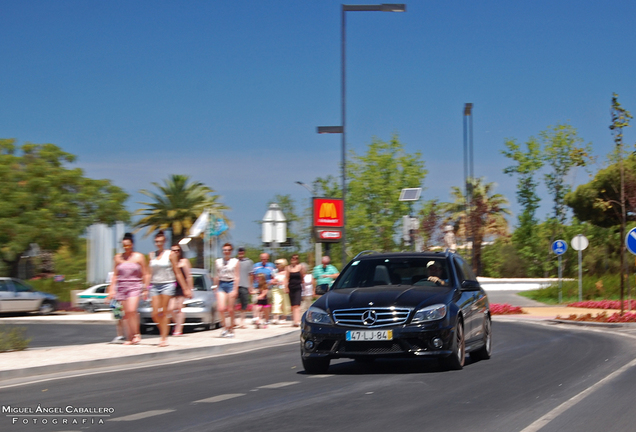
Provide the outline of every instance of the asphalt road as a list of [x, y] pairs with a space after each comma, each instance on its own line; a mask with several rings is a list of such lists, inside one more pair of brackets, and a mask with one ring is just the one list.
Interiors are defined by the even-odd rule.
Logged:
[[[320, 430], [356, 432], [383, 431], [456, 431], [473, 430], [496, 431], [543, 431], [631, 430], [636, 422], [636, 410], [631, 409], [633, 387], [636, 383], [635, 365], [626, 366], [636, 357], [636, 343], [626, 335], [588, 331], [573, 327], [495, 321], [494, 326], [494, 355], [490, 360], [467, 364], [462, 371], [442, 372], [434, 361], [408, 360], [382, 360], [363, 365], [347, 360], [334, 361], [328, 375], [308, 375], [304, 373], [299, 356], [297, 335], [290, 336], [287, 344], [270, 348], [167, 365], [115, 371], [39, 382], [0, 389], [2, 407], [103, 407], [115, 410], [107, 417], [67, 416], [35, 417], [4, 414], [0, 420], [0, 430], [11, 430], [13, 419], [19, 424], [26, 421], [29, 431], [80, 430], [115, 431], [313, 431]], [[70, 422], [77, 418], [78, 424], [61, 424], [65, 418]], [[58, 425], [50, 423], [56, 417]], [[44, 418], [49, 424], [39, 424]]]

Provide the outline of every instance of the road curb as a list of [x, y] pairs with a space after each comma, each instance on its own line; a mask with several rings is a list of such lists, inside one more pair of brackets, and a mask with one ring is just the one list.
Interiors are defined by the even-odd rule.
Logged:
[[256, 349], [270, 346], [279, 339], [283, 339], [294, 333], [286, 333], [255, 340], [229, 343], [222, 345], [177, 349], [177, 350], [129, 355], [120, 357], [106, 358], [54, 364], [50, 365], [0, 371], [0, 383], [11, 379], [26, 378], [59, 373], [84, 371], [126, 365], [139, 365], [159, 360], [187, 360], [193, 358], [217, 355], [234, 351], [238, 348], [251, 348]]

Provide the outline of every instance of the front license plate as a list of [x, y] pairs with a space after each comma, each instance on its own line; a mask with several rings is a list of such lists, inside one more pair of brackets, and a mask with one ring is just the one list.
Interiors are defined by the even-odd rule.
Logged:
[[392, 340], [392, 330], [378, 330], [374, 331], [346, 331], [346, 341], [381, 341]]

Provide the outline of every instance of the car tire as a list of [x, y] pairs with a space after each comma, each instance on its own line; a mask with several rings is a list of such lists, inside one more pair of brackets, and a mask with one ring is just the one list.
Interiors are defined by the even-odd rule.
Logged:
[[47, 300], [44, 300], [41, 304], [37, 312], [41, 315], [46, 315], [50, 314], [55, 311], [55, 304]]
[[471, 360], [487, 360], [491, 358], [492, 352], [492, 324], [489, 315], [484, 321], [483, 327], [484, 335], [484, 343], [482, 347], [477, 350], [470, 353]]
[[463, 322], [459, 319], [458, 319], [454, 335], [451, 355], [440, 359], [443, 367], [448, 370], [460, 370], [464, 367], [466, 350], [465, 346], [464, 329]]
[[96, 307], [94, 304], [90, 303], [86, 303], [83, 307], [84, 311], [88, 313], [95, 313], [96, 311]]
[[305, 370], [308, 374], [323, 374], [327, 372], [329, 368], [330, 362], [330, 358], [302, 358], [302, 363]]

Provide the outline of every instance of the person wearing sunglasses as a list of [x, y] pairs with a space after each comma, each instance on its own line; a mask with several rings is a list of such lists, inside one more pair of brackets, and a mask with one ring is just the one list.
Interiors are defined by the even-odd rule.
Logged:
[[[216, 269], [214, 282], [217, 287], [217, 309], [221, 317], [222, 332], [220, 337], [234, 338], [234, 331], [235, 319], [234, 306], [235, 300], [238, 294], [239, 268], [239, 262], [237, 258], [232, 258], [231, 255], [234, 247], [229, 243], [225, 243], [222, 248], [223, 257], [216, 260]], [[228, 314], [230, 319], [230, 325], [227, 324], [227, 318]]]

